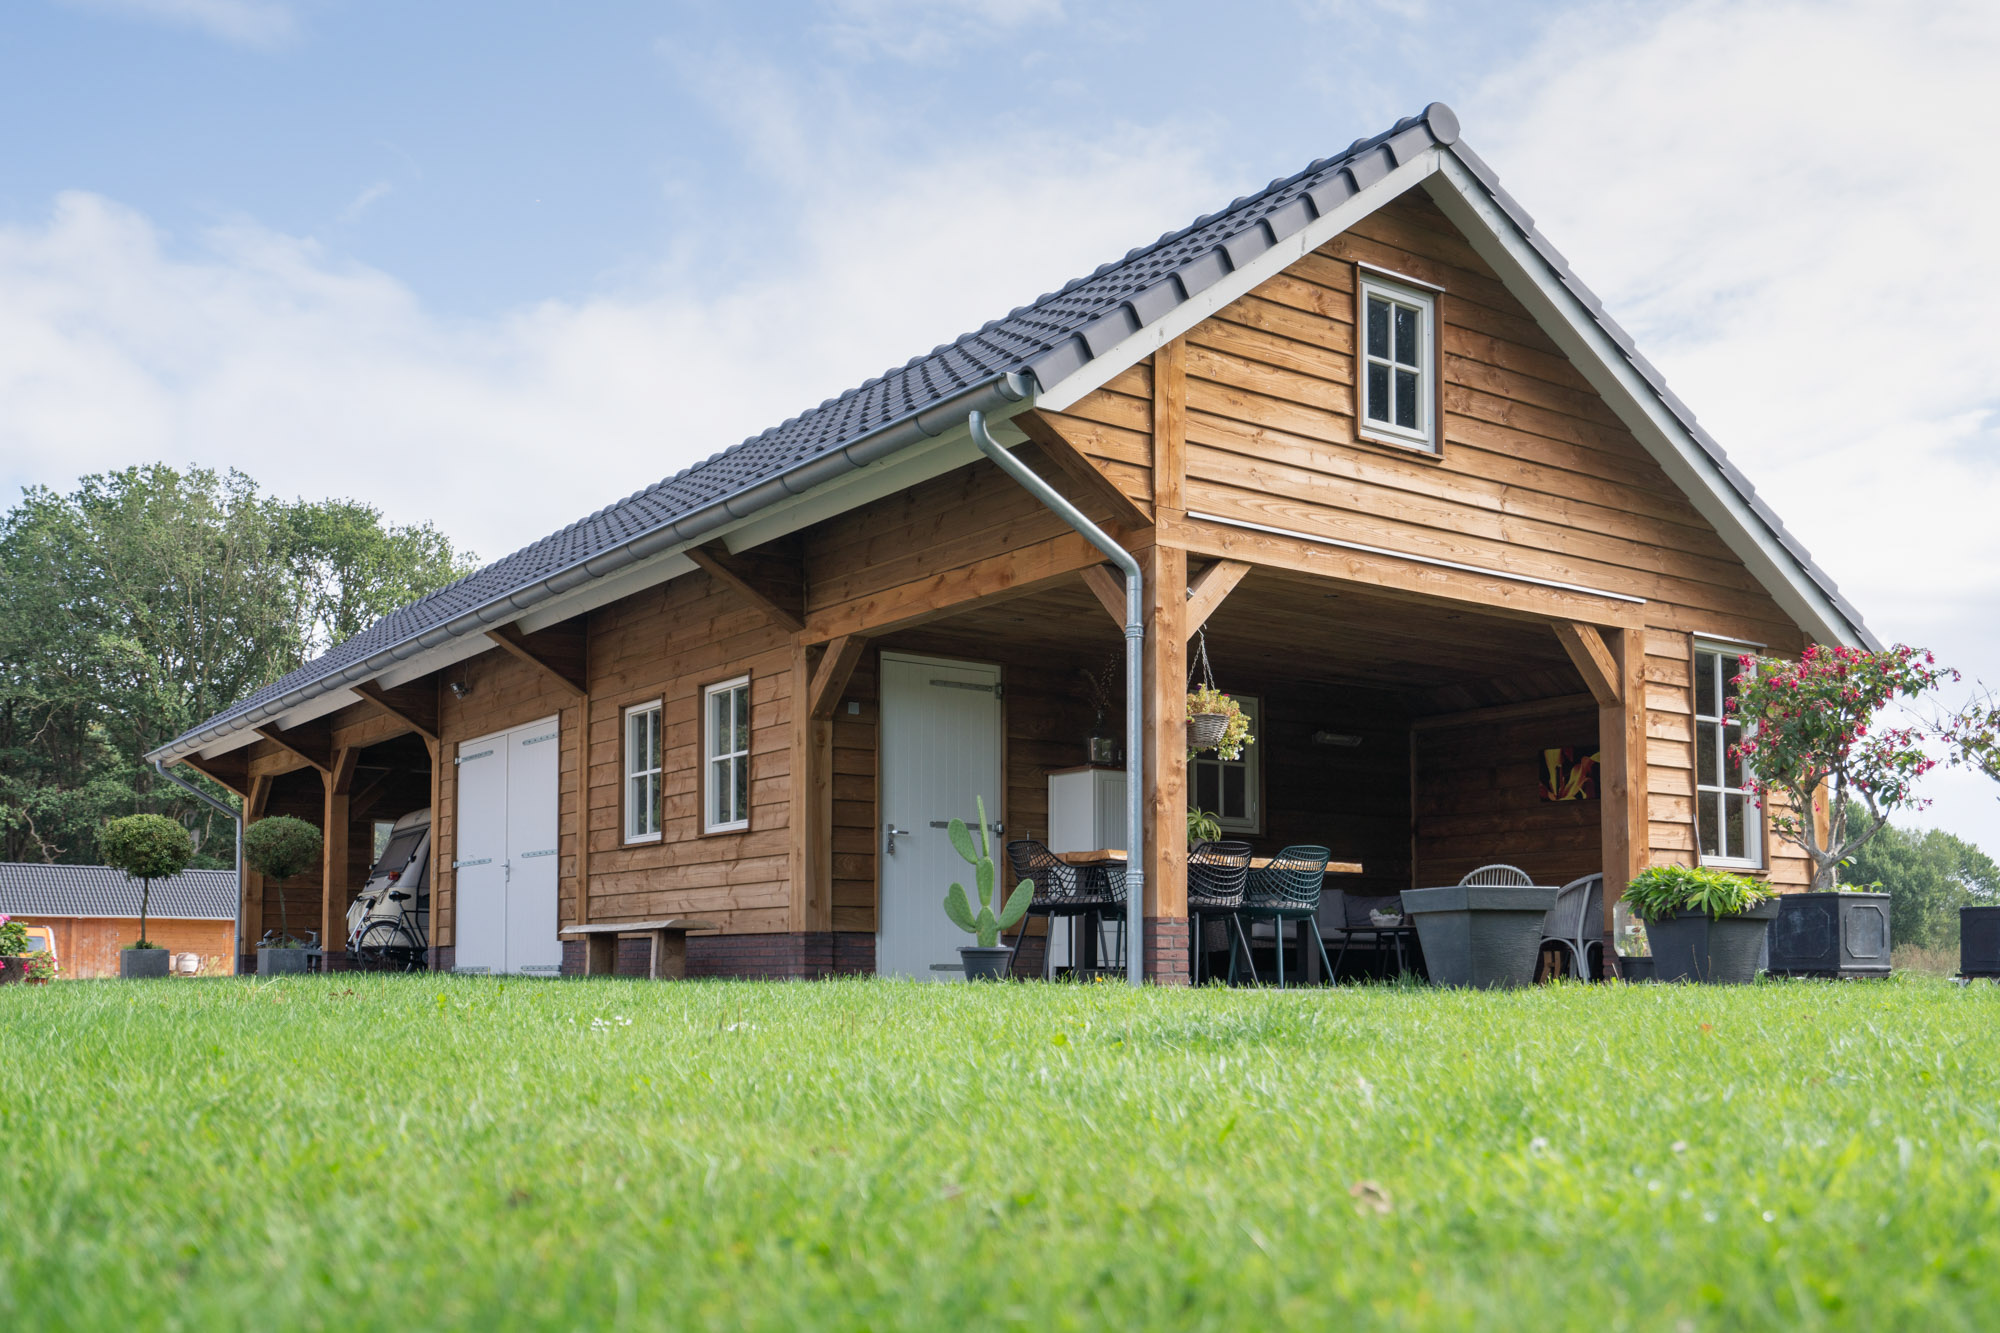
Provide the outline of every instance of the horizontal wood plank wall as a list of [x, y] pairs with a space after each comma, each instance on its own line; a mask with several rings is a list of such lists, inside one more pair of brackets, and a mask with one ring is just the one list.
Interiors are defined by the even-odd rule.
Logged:
[[1597, 746], [1598, 722], [1595, 708], [1587, 705], [1568, 713], [1507, 722], [1419, 731], [1416, 738], [1415, 877], [1419, 886], [1453, 884], [1471, 870], [1493, 862], [1516, 865], [1542, 884], [1558, 885], [1602, 869], [1601, 807], [1597, 801], [1546, 802], [1540, 795], [1541, 752], [1548, 748], [1577, 747], [1588, 753]]
[[497, 648], [445, 670], [445, 679], [467, 685], [467, 695], [461, 699], [448, 689], [441, 692], [440, 717], [439, 807], [434, 813], [437, 878], [432, 897], [432, 946], [455, 947], [455, 878], [450, 865], [456, 856], [457, 769], [453, 762], [460, 742], [521, 726], [543, 717], [556, 716], [562, 737], [559, 776], [558, 919], [565, 923], [575, 920], [575, 872], [578, 822], [575, 729], [582, 725], [582, 710], [575, 696], [554, 683], [546, 673]]
[[1123, 492], [1144, 507], [1153, 501], [1152, 459], [1153, 451], [1152, 364], [1147, 360], [1124, 371], [1063, 413], [1047, 412], [1043, 414], [1080, 453], [1097, 465]]
[[[834, 892], [832, 928], [837, 931], [873, 931], [877, 929], [878, 773], [879, 657], [868, 651], [856, 667], [833, 718], [834, 810], [833, 814]], [[848, 712], [850, 702], [858, 711]]]
[[[588, 749], [591, 916], [599, 922], [687, 915], [713, 922], [725, 933], [765, 933], [792, 930], [789, 916], [790, 728], [792, 713], [792, 636], [740, 594], [704, 573], [692, 573], [592, 612], [590, 633], [592, 715]], [[751, 826], [748, 831], [708, 836], [702, 832], [700, 708], [703, 687], [747, 672], [751, 678]], [[664, 837], [659, 842], [627, 846], [623, 841], [622, 722], [626, 706], [663, 699]]]

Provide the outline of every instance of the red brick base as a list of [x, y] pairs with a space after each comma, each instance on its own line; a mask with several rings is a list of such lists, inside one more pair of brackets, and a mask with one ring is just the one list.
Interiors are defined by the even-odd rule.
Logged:
[[1171, 986], [1186, 986], [1190, 984], [1190, 925], [1186, 918], [1145, 917], [1144, 921], [1145, 935], [1145, 962], [1147, 979], [1155, 984]]

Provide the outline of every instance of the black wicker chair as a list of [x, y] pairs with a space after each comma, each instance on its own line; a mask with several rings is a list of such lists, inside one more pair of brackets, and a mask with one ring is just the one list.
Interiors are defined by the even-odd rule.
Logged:
[[1127, 943], [1124, 936], [1125, 868], [1121, 865], [1079, 867], [1068, 864], [1039, 841], [1021, 839], [1007, 844], [1007, 856], [1013, 872], [1009, 885], [1025, 879], [1034, 883], [1034, 897], [1011, 947], [1008, 963], [1009, 975], [1031, 920], [1039, 916], [1049, 923], [1044, 946], [1044, 979], [1053, 979], [1053, 929], [1056, 918], [1069, 918], [1072, 923], [1072, 965], [1076, 967], [1076, 920], [1112, 915], [1117, 923], [1117, 950], [1121, 958]]
[[1278, 986], [1285, 986], [1285, 922], [1298, 920], [1301, 933], [1309, 934], [1319, 951], [1329, 985], [1334, 980], [1334, 970], [1319, 931], [1317, 918], [1329, 848], [1312, 845], [1296, 845], [1285, 848], [1264, 867], [1251, 871], [1240, 915], [1253, 921], [1265, 919], [1273, 920]]
[[1234, 979], [1238, 943], [1248, 959], [1250, 949], [1238, 916], [1243, 903], [1250, 871], [1251, 847], [1246, 841], [1212, 841], [1195, 844], [1189, 851], [1187, 867], [1187, 897], [1195, 959], [1193, 984], [1202, 984], [1202, 965], [1209, 953], [1204, 935], [1205, 918], [1220, 918], [1230, 956], [1230, 976]]

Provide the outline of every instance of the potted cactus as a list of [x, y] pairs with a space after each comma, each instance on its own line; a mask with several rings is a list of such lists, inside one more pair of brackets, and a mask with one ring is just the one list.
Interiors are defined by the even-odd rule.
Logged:
[[996, 870], [991, 856], [990, 839], [982, 798], [976, 798], [980, 840], [975, 844], [964, 821], [953, 818], [947, 832], [960, 857], [973, 866], [979, 906], [975, 914], [963, 884], [953, 882], [944, 899], [944, 912], [953, 923], [976, 938], [977, 944], [959, 948], [967, 980], [1004, 979], [1009, 950], [998, 943], [1001, 933], [1020, 923], [1033, 899], [1033, 881], [1024, 879], [1017, 885], [997, 915], [992, 908], [995, 896]]

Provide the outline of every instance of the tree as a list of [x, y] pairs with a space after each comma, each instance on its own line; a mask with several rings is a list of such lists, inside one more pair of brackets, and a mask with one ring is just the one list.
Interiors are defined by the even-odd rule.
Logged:
[[[1976, 846], [1941, 830], [1915, 830], [1892, 824], [1862, 848], [1843, 871], [1845, 881], [1855, 887], [1877, 886], [1890, 894], [1892, 937], [1899, 943], [1931, 949], [1950, 949], [1958, 943], [1960, 906], [2000, 903], [2000, 867]], [[1857, 825], [1867, 818], [1865, 809], [1857, 804], [1849, 819]]]
[[105, 863], [142, 882], [139, 948], [155, 948], [146, 935], [151, 881], [180, 874], [193, 859], [194, 849], [187, 830], [178, 822], [162, 815], [141, 813], [113, 820], [106, 826], [100, 841]]
[[[143, 754], [408, 601], [462, 576], [470, 562], [433, 528], [386, 526], [376, 510], [351, 501], [288, 502], [265, 496], [241, 473], [152, 466], [84, 477], [68, 496], [32, 487], [0, 521], [0, 859], [86, 863], [100, 859], [99, 832], [116, 815], [149, 809], [178, 817], [194, 837], [198, 863], [223, 864], [229, 821], [152, 775]], [[229, 803], [227, 794], [197, 774], [189, 779]]]
[[[1833, 889], [1841, 864], [1857, 854], [1899, 810], [1923, 808], [1914, 784], [1938, 762], [1925, 750], [1926, 728], [1880, 726], [1877, 716], [1892, 702], [1915, 702], [1956, 672], [1936, 666], [1933, 655], [1904, 646], [1878, 651], [1809, 645], [1798, 661], [1747, 657], [1728, 708], [1747, 723], [1745, 738], [1735, 749], [1754, 775], [1748, 786], [1765, 800], [1774, 792], [1784, 798], [1783, 808], [1770, 808], [1772, 830], [1804, 850], [1813, 863], [1813, 889]], [[1828, 830], [1823, 843], [1812, 816], [1816, 798], [1830, 788]], [[1859, 808], [1858, 823], [1849, 818]]]
[[254, 821], [245, 830], [243, 842], [244, 859], [251, 869], [276, 881], [280, 886], [281, 941], [290, 941], [282, 883], [316, 864], [320, 858], [322, 843], [320, 831], [308, 822], [289, 816], [278, 816]]

